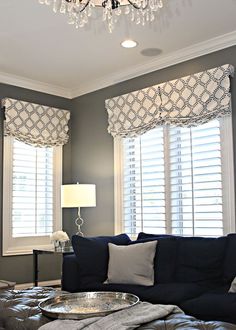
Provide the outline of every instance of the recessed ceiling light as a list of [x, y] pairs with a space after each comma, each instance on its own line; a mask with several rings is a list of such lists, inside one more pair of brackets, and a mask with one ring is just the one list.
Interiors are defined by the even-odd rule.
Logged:
[[133, 48], [137, 46], [139, 44], [135, 41], [130, 39], [126, 39], [128, 40], [123, 40], [125, 41], [121, 42], [121, 46], [125, 48]]

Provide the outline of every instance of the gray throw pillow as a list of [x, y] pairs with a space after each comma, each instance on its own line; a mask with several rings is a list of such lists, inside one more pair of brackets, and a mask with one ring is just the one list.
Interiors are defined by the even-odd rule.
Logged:
[[109, 248], [108, 277], [106, 283], [120, 283], [142, 285], [146, 286], [150, 286], [154, 284], [154, 257], [155, 257], [157, 241], [150, 241], [152, 242], [139, 243], [131, 245], [125, 246], [121, 246], [115, 245], [111, 243], [108, 244]]
[[236, 293], [236, 276], [231, 284], [229, 291], [229, 292]]

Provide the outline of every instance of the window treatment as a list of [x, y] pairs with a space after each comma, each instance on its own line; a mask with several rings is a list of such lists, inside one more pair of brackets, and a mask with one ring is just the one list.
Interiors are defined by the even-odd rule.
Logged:
[[108, 132], [114, 137], [118, 136], [123, 137], [133, 137], [142, 134], [159, 125], [170, 124], [177, 126], [184, 126], [188, 127], [206, 123], [212, 119], [220, 117], [229, 114], [231, 111], [230, 103], [231, 99], [230, 86], [230, 81], [229, 77], [234, 75], [234, 66], [227, 64], [222, 66], [173, 80], [106, 100], [105, 104], [108, 114]]
[[49, 147], [57, 146], [66, 144], [69, 138], [68, 133], [68, 122], [70, 118], [70, 113], [69, 111], [22, 101], [9, 98], [2, 99], [2, 105], [5, 110], [4, 135], [14, 137], [18, 140], [34, 146]]

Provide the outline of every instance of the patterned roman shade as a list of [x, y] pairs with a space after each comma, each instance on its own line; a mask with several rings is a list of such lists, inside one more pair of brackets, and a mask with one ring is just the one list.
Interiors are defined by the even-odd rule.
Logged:
[[159, 125], [170, 124], [178, 126], [194, 126], [205, 123], [212, 119], [226, 115], [231, 112], [230, 102], [231, 100], [229, 76], [232, 76], [234, 72], [234, 67], [228, 64], [222, 66], [174, 80], [166, 82], [140, 90], [116, 97], [105, 101], [106, 108], [108, 113], [108, 123], [109, 121], [108, 131], [112, 136], [129, 137], [133, 137], [142, 134], [151, 129]]
[[70, 112], [65, 110], [49, 107], [9, 98], [2, 99], [2, 105], [5, 110], [4, 135], [14, 137], [18, 140], [35, 146], [49, 147], [67, 144], [69, 138], [68, 133], [68, 122], [70, 118]]

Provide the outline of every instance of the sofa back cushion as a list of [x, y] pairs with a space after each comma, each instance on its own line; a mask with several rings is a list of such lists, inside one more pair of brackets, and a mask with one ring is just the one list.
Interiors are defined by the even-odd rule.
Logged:
[[225, 237], [214, 238], [192, 237], [182, 237], [178, 239], [178, 249], [177, 260], [176, 277], [176, 281], [186, 283], [191, 282], [207, 284], [211, 284], [218, 283], [222, 282], [223, 268], [223, 263], [227, 238]]
[[136, 242], [142, 242], [156, 240], [158, 241], [156, 252], [156, 255], [154, 261], [154, 283], [169, 283], [175, 281], [176, 263], [178, 247], [177, 237], [170, 235], [162, 235], [148, 234], [141, 232], [139, 234]]
[[155, 259], [154, 268], [155, 279], [155, 283], [166, 283], [175, 282], [175, 277], [177, 265], [178, 240], [177, 238], [173, 237], [160, 237], [158, 240], [157, 250]]
[[223, 277], [224, 283], [228, 284], [231, 283], [236, 276], [236, 234], [229, 234], [227, 237], [226, 251], [224, 261], [224, 268]]
[[151, 238], [156, 239], [164, 237], [164, 238], [171, 237], [171, 238], [175, 237], [179, 237], [180, 236], [176, 236], [168, 234], [153, 234], [141, 232], [138, 235], [137, 240], [145, 239], [149, 239]]
[[79, 281], [81, 286], [97, 283], [103, 283], [105, 280], [107, 275], [108, 259], [108, 243], [112, 243], [118, 245], [126, 245], [130, 242], [130, 238], [125, 234], [122, 234], [115, 236], [83, 237], [76, 235], [72, 236], [72, 244], [75, 254], [77, 258], [78, 265]]
[[[212, 238], [194, 237], [185, 237], [160, 234], [149, 234], [141, 232], [138, 236], [138, 240], [150, 240], [157, 239], [158, 241], [156, 256], [154, 261], [155, 283], [163, 283], [176, 282], [193, 283], [212, 284], [222, 282], [224, 258], [225, 257], [226, 249], [227, 237]], [[235, 236], [235, 245], [236, 243], [236, 234]]]

